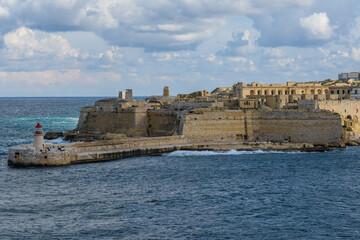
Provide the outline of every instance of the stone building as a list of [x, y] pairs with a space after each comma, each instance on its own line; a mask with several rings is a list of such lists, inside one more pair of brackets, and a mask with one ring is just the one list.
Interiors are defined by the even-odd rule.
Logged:
[[338, 74], [338, 79], [344, 81], [346, 81], [350, 79], [357, 81], [360, 79], [360, 72], [352, 72], [348, 73], [342, 73]]
[[255, 82], [250, 84], [246, 84], [239, 82], [233, 85], [233, 96], [239, 98], [245, 98], [248, 96], [259, 95], [257, 96], [282, 95], [288, 95], [309, 94], [313, 95], [318, 94], [324, 94], [326, 95], [330, 93], [330, 87], [326, 85], [322, 85], [321, 83], [304, 83], [288, 82], [285, 84], [262, 84]]

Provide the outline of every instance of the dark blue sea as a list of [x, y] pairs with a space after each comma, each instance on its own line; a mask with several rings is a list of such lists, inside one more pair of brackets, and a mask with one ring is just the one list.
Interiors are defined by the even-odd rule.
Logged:
[[98, 98], [0, 98], [0, 239], [360, 239], [360, 147], [354, 147], [321, 153], [279, 152], [265, 152], [261, 151], [249, 152], [188, 152], [182, 151], [154, 157], [137, 157], [101, 163], [83, 164], [60, 167], [26, 168], [15, 168], [7, 166], [7, 147], [32, 142], [34, 127], [38, 121], [43, 125], [44, 131], [57, 130], [57, 131], [75, 129], [81, 106], [91, 106]]

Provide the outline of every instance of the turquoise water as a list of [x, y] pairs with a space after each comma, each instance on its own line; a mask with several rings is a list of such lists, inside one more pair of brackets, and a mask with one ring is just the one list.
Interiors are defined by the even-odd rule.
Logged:
[[239, 152], [235, 151], [223, 152], [196, 152], [180, 151], [156, 157], [137, 157], [102, 163], [81, 164], [62, 167], [36, 168], [14, 168], [7, 166], [7, 147], [17, 144], [32, 142], [34, 128], [38, 120], [43, 126], [45, 131], [74, 129], [82, 106], [92, 105], [97, 98], [0, 98], [0, 137], [0, 239], [360, 239], [360, 171], [359, 146], [322, 153], [278, 152]]

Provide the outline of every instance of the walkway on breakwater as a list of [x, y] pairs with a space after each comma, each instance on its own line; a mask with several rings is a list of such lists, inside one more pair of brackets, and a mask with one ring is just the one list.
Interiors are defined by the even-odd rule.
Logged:
[[201, 150], [224, 151], [233, 150], [244, 151], [259, 150], [259, 149], [271, 151], [289, 151], [293, 150], [302, 151], [323, 151], [332, 150], [327, 146], [317, 146], [313, 144], [305, 143], [277, 143], [255, 142], [226, 141], [216, 142], [190, 142], [181, 136], [174, 136], [172, 137], [140, 138], [129, 138], [124, 140], [110, 141], [102, 141], [79, 143], [57, 144], [51, 144], [45, 143], [43, 149], [39, 151], [35, 149], [33, 144], [20, 145], [9, 148], [8, 157], [8, 164], [14, 166], [57, 166], [82, 163], [99, 162], [120, 159], [129, 157], [151, 155], [158, 155], [175, 151], [182, 150], [203, 151]]

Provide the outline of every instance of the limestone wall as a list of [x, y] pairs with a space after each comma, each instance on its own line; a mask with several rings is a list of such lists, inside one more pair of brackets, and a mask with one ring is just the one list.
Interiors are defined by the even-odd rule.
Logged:
[[264, 111], [258, 116], [253, 116], [253, 133], [252, 140], [273, 141], [285, 141], [324, 144], [339, 144], [342, 134], [341, 120], [339, 114], [333, 114], [327, 111], [318, 111], [314, 112], [304, 111], [280, 111]]
[[95, 107], [83, 107], [82, 109], [81, 107], [80, 115], [76, 129], [81, 129], [86, 118], [88, 114], [88, 113], [97, 111]]
[[91, 112], [87, 114], [85, 119], [82, 125], [78, 130], [82, 133], [93, 133], [97, 134], [106, 133], [122, 133], [128, 136], [147, 136], [147, 128], [148, 124], [147, 119], [147, 108], [140, 108], [128, 109], [122, 109], [122, 111], [118, 113], [105, 112], [99, 113]]
[[186, 138], [207, 141], [234, 140], [265, 141], [284, 141], [325, 144], [339, 144], [342, 134], [341, 120], [339, 115], [324, 111], [311, 112], [305, 111], [291, 111], [287, 110], [261, 111], [252, 110], [248, 111], [235, 110], [229, 111], [217, 111], [187, 114], [183, 129], [183, 134]]
[[[360, 133], [360, 123], [359, 125], [360, 114], [359, 109], [360, 111], [360, 99], [351, 100], [345, 99], [347, 100], [336, 100], [318, 101], [318, 105], [319, 109], [323, 109], [328, 110], [332, 112], [339, 113], [341, 116], [343, 125], [347, 125], [352, 128], [353, 132]], [[345, 123], [348, 122], [347, 124]]]
[[201, 139], [205, 141], [209, 141], [214, 140], [214, 141], [225, 140], [235, 140], [237, 137], [240, 138], [244, 137], [246, 135], [245, 122], [245, 112], [240, 110], [229, 110], [225, 111], [208, 111], [186, 114], [183, 127], [183, 135], [190, 139]]
[[172, 111], [160, 110], [149, 110], [148, 113], [148, 135], [152, 137], [155, 136], [167, 136], [178, 135], [179, 123], [176, 112]]

